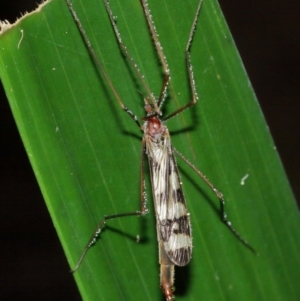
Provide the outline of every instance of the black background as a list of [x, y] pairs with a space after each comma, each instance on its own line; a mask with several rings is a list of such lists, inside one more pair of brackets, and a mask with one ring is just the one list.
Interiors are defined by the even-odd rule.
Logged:
[[[39, 189], [17, 130], [2, 87], [0, 87], [1, 140], [0, 157], [1, 185], [0, 235], [1, 247], [0, 264], [1, 268], [0, 279], [1, 286], [0, 295], [1, 300], [76, 300], [81, 300], [72, 275], [68, 273], [69, 268]], [[299, 1], [259, 0], [248, 1], [234, 0], [229, 1], [219, 0], [220, 3], [258, 98], [289, 179], [295, 195], [298, 201], [300, 196], [299, 178], [300, 172], [299, 154], [300, 150], [299, 136], [299, 97], [300, 93], [299, 72], [300, 42], [299, 44], [300, 12]], [[6, 19], [12, 22], [23, 12], [33, 10], [36, 6], [36, 0], [1, 0], [0, 9], [0, 20]]]

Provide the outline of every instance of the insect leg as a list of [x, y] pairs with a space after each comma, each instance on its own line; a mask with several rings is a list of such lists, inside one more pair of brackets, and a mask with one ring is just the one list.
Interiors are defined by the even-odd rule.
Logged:
[[117, 101], [120, 106], [135, 122], [138, 126], [140, 128], [141, 126], [136, 115], [124, 105], [111, 80], [105, 70], [102, 64], [98, 58], [94, 50], [90, 41], [87, 36], [83, 27], [74, 9], [70, 0], [66, 0], [67, 5], [73, 17], [73, 18], [76, 23], [82, 37], [87, 47], [90, 54], [90, 55], [101, 72], [101, 73], [105, 79], [114, 95]]
[[192, 100], [187, 104], [178, 109], [174, 112], [163, 119], [164, 122], [180, 113], [186, 109], [196, 104], [198, 97], [196, 90], [196, 88], [194, 78], [191, 61], [190, 54], [190, 49], [192, 44], [193, 38], [195, 32], [196, 26], [199, 16], [200, 11], [203, 1], [204, 0], [200, 0], [194, 19], [192, 25], [189, 36], [185, 52], [186, 58], [186, 63], [188, 74], [191, 92], [192, 92]]
[[87, 244], [84, 249], [74, 269], [71, 270], [72, 273], [76, 272], [81, 264], [88, 250], [95, 244], [101, 233], [102, 229], [102, 228], [106, 223], [109, 220], [117, 218], [132, 216], [141, 216], [143, 212], [139, 211], [135, 211], [137, 212], [131, 212], [116, 214], [104, 216], [105, 217], [101, 220], [92, 236]]
[[144, 79], [144, 77], [141, 73], [133, 59], [130, 55], [127, 49], [127, 48], [122, 40], [121, 35], [118, 28], [114, 17], [111, 9], [107, 0], [104, 0], [104, 3], [111, 22], [117, 40], [124, 54], [128, 60], [133, 69], [137, 75], [140, 81], [147, 92], [148, 95], [157, 112], [159, 111], [155, 98], [150, 90], [149, 86], [147, 84]]
[[148, 209], [146, 208], [146, 204], [147, 200], [145, 183], [144, 176], [144, 167], [145, 149], [145, 140], [143, 137], [142, 144], [141, 162], [140, 169], [140, 191], [141, 207], [141, 211], [140, 211], [142, 215], [148, 213]]
[[173, 151], [195, 171], [210, 188], [215, 194], [219, 200], [220, 202], [220, 206], [221, 218], [222, 222], [226, 225], [239, 241], [245, 245], [243, 246], [245, 246], [254, 253], [256, 254], [256, 252], [254, 248], [242, 237], [232, 225], [232, 223], [228, 220], [227, 215], [225, 211], [225, 201], [222, 193], [218, 191], [204, 174], [199, 170], [188, 160], [179, 152], [173, 147], [172, 146]]
[[140, 186], [141, 198], [140, 211], [131, 212], [115, 214], [111, 215], [104, 216], [104, 217], [100, 222], [96, 228], [96, 229], [85, 247], [75, 267], [71, 272], [73, 273], [77, 271], [85, 256], [90, 247], [91, 247], [95, 244], [101, 233], [103, 227], [106, 223], [107, 221], [112, 219], [133, 216], [142, 216], [148, 213], [148, 210], [146, 206], [146, 194], [145, 189], [144, 172], [143, 174], [144, 167], [145, 147], [145, 143], [143, 139], [142, 146], [141, 165], [140, 170], [141, 168], [140, 175]]
[[160, 109], [166, 96], [166, 91], [170, 78], [170, 73], [167, 61], [165, 56], [163, 52], [163, 49], [158, 38], [158, 36], [150, 11], [148, 7], [148, 2], [145, 0], [141, 0], [141, 2], [144, 12], [149, 28], [158, 56], [162, 65], [165, 76], [158, 101], [158, 108]]

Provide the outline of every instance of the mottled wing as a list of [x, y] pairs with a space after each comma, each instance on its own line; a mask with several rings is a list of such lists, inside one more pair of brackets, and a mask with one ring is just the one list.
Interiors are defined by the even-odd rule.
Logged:
[[169, 177], [167, 208], [167, 215], [165, 220], [160, 223], [160, 231], [162, 240], [163, 240], [165, 249], [170, 259], [178, 266], [185, 266], [190, 261], [192, 249], [192, 242], [190, 221], [182, 188], [179, 174], [173, 151], [168, 157], [168, 161], [169, 169], [168, 167]]
[[171, 141], [165, 141], [163, 145], [155, 150], [149, 158], [152, 187], [158, 226], [158, 234], [163, 242], [165, 250], [172, 262], [179, 266], [184, 266], [190, 261], [192, 249], [191, 229], [188, 211], [187, 210], [177, 166], [170, 142]]

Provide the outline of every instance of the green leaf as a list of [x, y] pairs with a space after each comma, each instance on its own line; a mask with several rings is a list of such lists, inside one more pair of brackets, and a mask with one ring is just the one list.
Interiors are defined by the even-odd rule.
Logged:
[[[176, 269], [176, 300], [299, 300], [300, 231], [299, 214], [290, 188], [270, 134], [218, 4], [214, 1], [206, 0], [203, 5], [193, 43], [191, 54], [196, 85], [200, 98], [196, 106], [168, 122], [174, 146], [201, 170], [224, 195], [227, 202], [226, 208], [229, 218], [237, 229], [260, 254], [255, 256], [245, 248], [220, 221], [218, 201], [213, 193], [179, 157], [178, 161], [193, 228], [193, 258], [188, 266]], [[88, 239], [104, 215], [139, 210], [139, 171], [141, 152], [141, 133], [134, 123], [119, 107], [109, 87], [90, 57], [64, 1], [54, 0], [39, 11], [23, 18], [17, 25], [0, 35], [0, 74], [21, 136], [71, 268], [75, 266]], [[147, 175], [148, 206], [151, 213], [142, 218], [127, 218], [111, 221], [105, 228], [97, 244], [88, 253], [81, 266], [74, 276], [84, 300], [163, 300], [159, 285], [159, 271], [155, 222], [149, 180]], [[171, 72], [172, 79], [164, 109], [165, 116], [189, 101], [191, 97], [184, 58], [184, 51], [198, 0], [152, 1], [148, 2]], [[124, 103], [139, 116], [143, 117], [143, 89], [122, 54], [114, 36], [104, 5], [100, 0], [74, 1], [74, 7], [99, 57]], [[125, 45], [156, 96], [159, 92], [164, 77], [138, 0], [125, 1], [110, 0]], [[138, 234], [141, 242], [135, 241]]]

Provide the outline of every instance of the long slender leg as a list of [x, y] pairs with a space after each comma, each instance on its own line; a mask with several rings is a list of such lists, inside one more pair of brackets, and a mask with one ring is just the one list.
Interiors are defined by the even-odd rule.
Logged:
[[148, 210], [146, 205], [147, 199], [145, 183], [144, 176], [144, 168], [145, 150], [145, 141], [143, 137], [142, 144], [141, 162], [140, 167], [140, 190], [141, 208], [141, 214], [144, 215], [148, 213]]
[[162, 120], [166, 121], [175, 116], [183, 111], [188, 108], [196, 104], [198, 97], [194, 80], [194, 78], [191, 61], [190, 54], [190, 50], [192, 43], [194, 34], [199, 16], [200, 11], [203, 1], [204, 0], [200, 0], [194, 19], [192, 25], [189, 36], [185, 52], [186, 58], [186, 62], [189, 79], [190, 87], [192, 94], [192, 100], [187, 104], [177, 110]]
[[218, 191], [204, 174], [199, 170], [188, 160], [179, 152], [173, 147], [172, 146], [173, 151], [195, 171], [210, 188], [215, 194], [219, 200], [220, 202], [220, 206], [221, 218], [222, 222], [226, 225], [239, 241], [243, 243], [246, 247], [254, 253], [256, 254], [256, 252], [252, 246], [240, 235], [232, 225], [232, 223], [228, 220], [227, 215], [225, 211], [225, 201], [222, 193]]
[[96, 65], [97, 65], [109, 86], [121, 108], [133, 119], [138, 126], [140, 128], [142, 127], [141, 126], [136, 115], [129, 109], [125, 106], [115, 88], [111, 80], [105, 70], [102, 64], [99, 60], [94, 50], [90, 41], [87, 36], [83, 27], [74, 9], [70, 0], [66, 0], [66, 2], [72, 15], [74, 20], [76, 23], [82, 37], [84, 41], [87, 46], [89, 52]]
[[101, 233], [102, 229], [102, 228], [106, 223], [109, 220], [117, 218], [132, 216], [140, 216], [144, 214], [140, 211], [135, 211], [137, 212], [132, 212], [116, 214], [105, 216], [104, 217], [100, 222], [97, 227], [86, 246], [85, 247], [75, 267], [73, 270], [71, 270], [72, 273], [76, 272], [81, 264], [88, 250], [95, 244]]
[[97, 227], [84, 249], [75, 267], [71, 272], [73, 273], [77, 271], [83, 260], [88, 250], [95, 244], [101, 233], [103, 227], [106, 223], [108, 220], [125, 217], [134, 216], [142, 216], [148, 213], [148, 210], [146, 206], [146, 196], [144, 176], [144, 167], [145, 147], [145, 143], [143, 139], [142, 146], [141, 160], [140, 175], [140, 211], [131, 212], [115, 214], [111, 215], [104, 216], [104, 217], [100, 222]]
[[148, 2], [145, 0], [141, 0], [141, 2], [144, 12], [149, 28], [151, 35], [153, 39], [156, 50], [159, 58], [162, 65], [165, 76], [158, 101], [158, 108], [160, 109], [166, 96], [166, 92], [167, 88], [170, 78], [170, 73], [167, 61], [165, 56], [163, 52], [163, 49], [158, 38], [158, 36], [150, 11], [148, 7]]
[[157, 103], [154, 96], [146, 82], [145, 83], [144, 77], [141, 73], [133, 59], [130, 55], [127, 49], [127, 48], [122, 40], [121, 36], [114, 17], [111, 9], [107, 0], [103, 0], [108, 14], [115, 33], [116, 38], [124, 54], [128, 60], [133, 69], [137, 75], [140, 81], [147, 92], [148, 96], [150, 99], [154, 107], [156, 112], [160, 112], [157, 106]]

